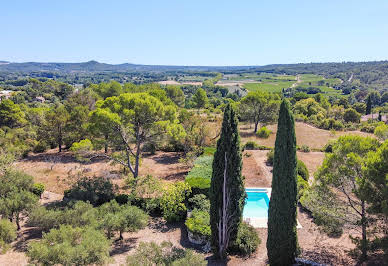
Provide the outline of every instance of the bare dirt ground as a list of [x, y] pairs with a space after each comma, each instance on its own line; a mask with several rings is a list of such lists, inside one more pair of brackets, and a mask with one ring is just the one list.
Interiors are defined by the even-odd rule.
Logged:
[[[110, 178], [114, 184], [122, 185], [123, 169], [120, 165], [111, 165], [107, 160], [97, 159], [87, 163], [81, 163], [76, 161], [70, 152], [65, 151], [59, 154], [56, 150], [51, 150], [41, 154], [31, 154], [26, 158], [15, 163], [15, 167], [33, 176], [36, 182], [40, 182], [45, 184], [48, 191], [58, 193], [62, 193], [67, 189], [81, 176], [102, 176]], [[179, 163], [180, 153], [168, 152], [158, 152], [154, 155], [148, 155], [143, 157], [140, 169], [140, 175], [150, 174], [163, 180], [170, 181], [183, 180], [189, 169], [188, 167], [183, 164]]]
[[[302, 122], [295, 122], [295, 128], [297, 143], [298, 146], [307, 145], [311, 148], [316, 149], [320, 149], [326, 145], [330, 139], [336, 139], [340, 136], [344, 135], [348, 135], [373, 136], [373, 134], [366, 133], [359, 131], [336, 131], [334, 136], [330, 131], [317, 128]], [[274, 147], [276, 137], [277, 125], [269, 125], [266, 127], [272, 131], [272, 133], [269, 138], [263, 139], [256, 137], [253, 131], [253, 124], [241, 124], [240, 129], [240, 133], [243, 143], [250, 141], [254, 141], [259, 144], [271, 147]]]

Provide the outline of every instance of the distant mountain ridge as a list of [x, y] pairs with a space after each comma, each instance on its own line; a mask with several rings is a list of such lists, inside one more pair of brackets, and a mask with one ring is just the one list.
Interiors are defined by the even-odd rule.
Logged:
[[4, 61], [0, 61], [0, 71], [7, 72], [30, 72], [39, 71], [62, 72], [125, 72], [148, 71], [161, 71], [159, 72], [168, 71], [219, 71], [231, 69], [245, 69], [251, 67], [243, 67], [239, 66], [235, 67], [207, 66], [183, 66], [161, 65], [146, 65], [126, 63], [120, 64], [112, 64], [102, 63], [92, 60], [92, 61], [77, 63], [69, 63], [51, 62], [47, 63], [35, 62], [29, 62], [17, 63]]

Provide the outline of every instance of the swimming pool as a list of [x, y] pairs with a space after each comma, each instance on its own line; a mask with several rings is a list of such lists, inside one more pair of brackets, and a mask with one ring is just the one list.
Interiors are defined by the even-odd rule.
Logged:
[[267, 189], [260, 189], [248, 188], [246, 189], [247, 197], [246, 202], [243, 213], [243, 217], [246, 218], [268, 218], [269, 198], [267, 193]]

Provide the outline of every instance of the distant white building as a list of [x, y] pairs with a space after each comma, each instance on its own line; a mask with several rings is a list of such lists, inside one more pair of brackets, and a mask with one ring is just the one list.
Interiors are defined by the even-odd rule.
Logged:
[[44, 103], [45, 102], [45, 98], [41, 96], [37, 96], [35, 99], [36, 102]]
[[0, 91], [0, 101], [3, 99], [8, 99], [11, 95], [13, 91], [9, 90], [4, 90]]

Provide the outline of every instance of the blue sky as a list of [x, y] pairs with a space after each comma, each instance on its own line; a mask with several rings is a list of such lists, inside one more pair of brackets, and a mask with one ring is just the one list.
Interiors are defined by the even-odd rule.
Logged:
[[289, 1], [249, 0], [232, 1], [204, 0], [192, 0], [126, 1], [112, 0], [108, 1], [88, 0], [45, 1], [15, 0], [2, 2], [0, 12], [0, 60], [19, 62], [33, 61], [46, 62], [80, 62], [92, 60], [109, 63], [124, 63], [186, 65], [260, 65], [278, 63], [328, 62], [388, 60], [388, 1], [328, 0]]

